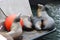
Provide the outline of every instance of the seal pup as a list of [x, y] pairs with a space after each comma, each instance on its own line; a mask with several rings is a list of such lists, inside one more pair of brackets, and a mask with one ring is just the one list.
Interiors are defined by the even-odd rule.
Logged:
[[32, 17], [33, 23], [33, 24], [35, 27], [35, 29], [40, 30], [52, 30], [54, 27], [55, 23], [53, 19], [54, 18], [52, 18], [48, 15], [46, 9], [45, 11], [45, 6], [41, 4], [38, 4], [37, 15], [36, 17]]
[[23, 16], [21, 17], [23, 20], [24, 25], [23, 30], [28, 31], [32, 31], [33, 30], [32, 25], [32, 24], [31, 20], [29, 16]]

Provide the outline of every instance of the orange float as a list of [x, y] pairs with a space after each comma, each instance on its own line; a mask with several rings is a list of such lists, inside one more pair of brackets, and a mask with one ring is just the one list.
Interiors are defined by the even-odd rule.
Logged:
[[[8, 16], [5, 21], [4, 24], [5, 28], [6, 26], [7, 31], [10, 31], [11, 26], [14, 21], [16, 17], [16, 14], [11, 14], [13, 15]], [[21, 26], [23, 26], [23, 21], [21, 17], [20, 22]]]

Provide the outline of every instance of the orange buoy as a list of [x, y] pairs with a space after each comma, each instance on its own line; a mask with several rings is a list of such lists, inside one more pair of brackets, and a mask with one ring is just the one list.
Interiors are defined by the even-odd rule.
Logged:
[[[6, 26], [7, 31], [10, 31], [11, 26], [14, 21], [16, 17], [16, 14], [11, 14], [13, 15], [8, 16], [5, 21], [4, 24], [5, 28]], [[20, 18], [20, 24], [23, 28], [24, 22], [23, 24], [23, 20], [24, 19]]]
[[6, 26], [7, 31], [10, 31], [11, 26], [16, 16], [16, 14], [14, 14], [9, 16], [8, 16], [5, 21], [4, 24], [5, 28]]
[[23, 28], [24, 24], [24, 23], [22, 18], [20, 18], [20, 23]]

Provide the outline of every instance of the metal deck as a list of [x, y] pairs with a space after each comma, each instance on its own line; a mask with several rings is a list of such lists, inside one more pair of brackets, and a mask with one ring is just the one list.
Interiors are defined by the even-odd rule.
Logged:
[[52, 33], [56, 31], [56, 28], [50, 31], [36, 31], [36, 30], [29, 32], [24, 32], [23, 35], [23, 40], [32, 40], [40, 38]]

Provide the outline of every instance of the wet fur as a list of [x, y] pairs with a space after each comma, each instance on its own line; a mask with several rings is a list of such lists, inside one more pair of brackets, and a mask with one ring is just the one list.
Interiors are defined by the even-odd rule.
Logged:
[[[52, 30], [54, 27], [55, 23], [53, 19], [54, 18], [52, 18], [48, 15], [46, 10], [44, 9], [47, 9], [43, 6], [40, 8], [38, 8], [37, 13], [40, 14], [35, 17], [32, 17], [33, 23], [36, 29], [41, 30]], [[43, 20], [43, 25], [40, 23], [42, 23], [41, 20]], [[41, 25], [42, 25], [42, 26], [41, 27]], [[44, 27], [43, 28], [43, 26], [44, 26]]]
[[32, 23], [30, 17], [26, 16], [22, 16], [24, 17], [20, 17], [23, 19], [24, 25], [23, 30], [28, 31], [32, 31], [33, 30], [32, 25]]

